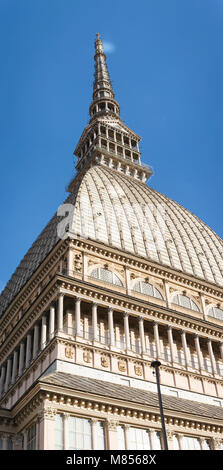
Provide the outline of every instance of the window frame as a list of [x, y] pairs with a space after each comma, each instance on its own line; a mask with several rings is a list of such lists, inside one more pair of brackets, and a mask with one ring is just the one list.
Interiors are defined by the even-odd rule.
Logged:
[[[117, 287], [124, 287], [123, 281], [120, 278], [116, 273], [116, 272], [110, 270], [102, 267], [103, 266], [98, 266], [93, 268], [89, 275], [89, 277], [93, 278], [111, 285], [115, 285]], [[102, 279], [101, 274], [102, 271], [106, 271], [106, 272], [111, 274], [112, 280], [112, 282]], [[98, 277], [92, 274], [97, 271], [98, 273]], [[118, 282], [115, 282], [116, 281]]]
[[[176, 305], [183, 308], [194, 311], [198, 313], [202, 313], [201, 312], [198, 306], [195, 301], [190, 298], [189, 296], [185, 295], [180, 292], [175, 292], [172, 297], [171, 304]], [[184, 298], [190, 301], [190, 307], [188, 307], [184, 305], [181, 304], [181, 298]], [[177, 296], [178, 302], [174, 301], [174, 300]], [[195, 306], [195, 308], [192, 307]]]
[[[137, 280], [134, 284], [132, 288], [132, 291], [137, 292], [144, 295], [148, 296], [153, 297], [160, 300], [164, 300], [164, 298], [162, 294], [158, 288], [157, 290], [157, 287], [150, 283], [146, 282], [145, 281], [141, 279], [142, 280]], [[146, 286], [153, 288], [152, 289], [153, 294], [150, 295], [150, 294], [143, 292], [143, 287]], [[136, 290], [136, 286], [139, 285], [140, 290]], [[159, 295], [154, 295], [157, 293]]]

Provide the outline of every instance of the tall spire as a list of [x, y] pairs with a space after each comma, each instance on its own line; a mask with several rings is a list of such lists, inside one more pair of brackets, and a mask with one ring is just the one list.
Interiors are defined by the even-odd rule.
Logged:
[[76, 166], [77, 174], [73, 180], [69, 184], [68, 191], [72, 192], [78, 179], [82, 177], [83, 173], [89, 169], [92, 165], [105, 165], [114, 170], [143, 182], [145, 182], [152, 172], [150, 167], [141, 163], [141, 157], [139, 147], [139, 142], [141, 138], [122, 121], [120, 115], [120, 108], [118, 103], [115, 99], [114, 93], [106, 62], [106, 56], [103, 48], [103, 44], [97, 32], [95, 43], [95, 53], [94, 57], [95, 63], [95, 72], [93, 90], [93, 99], [90, 106], [90, 121], [83, 131], [74, 153], [77, 157], [77, 162]]
[[91, 118], [95, 118], [93, 117], [104, 114], [110, 114], [119, 117], [120, 113], [120, 108], [117, 102], [114, 97], [114, 93], [107, 66], [106, 61], [106, 56], [104, 52], [102, 40], [100, 38], [99, 33], [97, 33], [95, 43], [95, 53], [94, 57], [95, 63], [95, 69], [93, 91], [93, 100], [91, 104], [89, 109]]

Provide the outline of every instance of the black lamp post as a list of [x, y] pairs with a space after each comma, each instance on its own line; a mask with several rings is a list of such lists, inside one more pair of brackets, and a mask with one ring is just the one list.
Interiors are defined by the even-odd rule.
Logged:
[[168, 450], [168, 445], [166, 432], [164, 416], [162, 401], [161, 391], [160, 387], [160, 383], [159, 366], [162, 364], [158, 361], [153, 361], [151, 364], [152, 367], [154, 367], [156, 376], [157, 386], [158, 396], [159, 400], [160, 414], [161, 418], [162, 430], [164, 446], [165, 450]]

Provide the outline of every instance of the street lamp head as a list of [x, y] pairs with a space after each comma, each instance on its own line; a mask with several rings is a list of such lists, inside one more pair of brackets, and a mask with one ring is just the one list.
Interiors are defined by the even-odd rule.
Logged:
[[157, 368], [161, 365], [161, 362], [159, 361], [153, 361], [151, 364], [152, 367]]

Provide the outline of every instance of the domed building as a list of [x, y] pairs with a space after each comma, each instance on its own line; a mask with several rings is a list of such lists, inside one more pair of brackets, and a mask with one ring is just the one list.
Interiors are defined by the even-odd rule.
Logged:
[[164, 449], [156, 381], [151, 361], [161, 361], [160, 378], [168, 444], [169, 449], [223, 450], [223, 241], [205, 224], [185, 208], [148, 186], [147, 181], [152, 173], [151, 168], [141, 162], [139, 146], [140, 137], [121, 121], [119, 104], [115, 99], [101, 39], [98, 34], [95, 43], [95, 76], [89, 123], [83, 132], [74, 153], [77, 157], [76, 174], [68, 186], [69, 196], [28, 251], [0, 296], [0, 449], [140, 449]]

